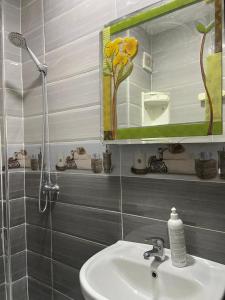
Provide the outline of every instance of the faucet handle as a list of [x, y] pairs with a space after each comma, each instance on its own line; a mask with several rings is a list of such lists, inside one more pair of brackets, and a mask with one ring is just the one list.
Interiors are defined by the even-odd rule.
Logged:
[[145, 242], [147, 242], [152, 245], [154, 246], [152, 247], [164, 248], [164, 239], [159, 237], [152, 237], [145, 239]]

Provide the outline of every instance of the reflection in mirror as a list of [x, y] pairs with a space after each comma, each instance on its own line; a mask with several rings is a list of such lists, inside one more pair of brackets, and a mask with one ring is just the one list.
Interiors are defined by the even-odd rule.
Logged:
[[[129, 39], [136, 41], [137, 51], [129, 61], [128, 68], [125, 61], [122, 62], [122, 69], [129, 68], [127, 75], [123, 77], [116, 89], [116, 99], [112, 100], [117, 103], [112, 110], [112, 132], [118, 129], [148, 127], [175, 124], [188, 124], [209, 122], [205, 134], [211, 135], [213, 131], [213, 122], [221, 121], [221, 107], [222, 103], [221, 90], [221, 36], [215, 34], [215, 3], [207, 4], [204, 0], [191, 5], [168, 13], [137, 25], [111, 35], [110, 39], [111, 43], [121, 43], [118, 41]], [[115, 83], [112, 79], [111, 86], [111, 92], [115, 98]], [[118, 44], [119, 54], [124, 45]], [[117, 49], [112, 55], [117, 56]]]
[[[118, 127], [133, 127], [183, 123], [204, 121], [206, 117], [205, 102], [205, 94], [200, 67], [200, 59], [201, 35], [196, 28], [196, 23], [210, 24], [214, 19], [214, 6], [201, 3], [189, 7], [147, 22], [113, 36], [112, 40], [118, 36], [122, 37], [127, 36], [135, 37], [139, 42], [139, 48], [137, 56], [134, 59], [134, 66], [132, 74], [121, 85], [118, 91], [118, 104], [117, 108], [118, 118]], [[207, 35], [204, 51], [205, 58], [214, 52], [214, 27]]]

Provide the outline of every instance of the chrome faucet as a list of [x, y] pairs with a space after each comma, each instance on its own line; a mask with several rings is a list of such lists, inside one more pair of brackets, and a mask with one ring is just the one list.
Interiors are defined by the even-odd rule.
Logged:
[[153, 246], [152, 250], [146, 251], [143, 256], [144, 256], [144, 259], [149, 259], [151, 257], [155, 257], [156, 260], [162, 262], [165, 260], [164, 245], [164, 240], [161, 238], [156, 237], [152, 237], [152, 238], [146, 240], [146, 242], [148, 242], [153, 245]]

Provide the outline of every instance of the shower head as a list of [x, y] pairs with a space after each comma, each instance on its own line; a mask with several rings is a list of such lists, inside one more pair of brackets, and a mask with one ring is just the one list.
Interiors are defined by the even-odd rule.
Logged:
[[10, 33], [9, 33], [8, 37], [11, 43], [15, 46], [20, 48], [27, 49], [26, 39], [25, 38], [22, 34], [16, 32], [12, 32]]
[[39, 71], [44, 73], [46, 76], [47, 72], [47, 66], [41, 63], [35, 55], [27, 45], [25, 37], [21, 34], [16, 32], [10, 32], [8, 36], [9, 40], [14, 46], [27, 50], [30, 56], [36, 65]]

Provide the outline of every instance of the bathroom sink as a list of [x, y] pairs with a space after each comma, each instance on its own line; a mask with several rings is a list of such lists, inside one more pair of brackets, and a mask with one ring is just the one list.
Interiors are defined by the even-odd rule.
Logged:
[[166, 259], [164, 262], [157, 262], [153, 257], [146, 261], [143, 257], [143, 253], [152, 247], [144, 244], [122, 241], [118, 241], [117, 243], [103, 250], [92, 257], [84, 264], [80, 272], [80, 280], [82, 292], [85, 300], [213, 300], [222, 300], [225, 288], [225, 266], [211, 261], [192, 256], [188, 256], [188, 263], [186, 267], [182, 268], [177, 268], [172, 265], [170, 257], [170, 250], [165, 249]]

